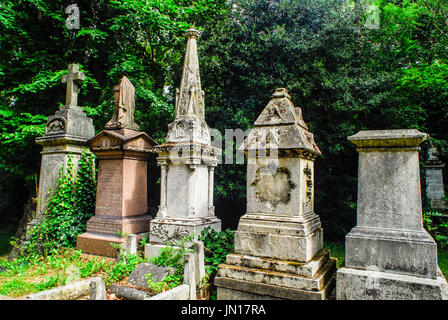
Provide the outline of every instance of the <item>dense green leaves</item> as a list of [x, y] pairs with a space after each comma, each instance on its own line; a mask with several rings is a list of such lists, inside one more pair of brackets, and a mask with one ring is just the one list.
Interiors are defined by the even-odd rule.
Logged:
[[73, 159], [70, 157], [66, 168], [61, 168], [57, 184], [54, 190], [50, 190], [50, 196], [42, 224], [33, 228], [31, 240], [25, 252], [35, 251], [47, 254], [55, 248], [75, 248], [77, 236], [86, 231], [86, 223], [89, 218], [94, 215], [96, 190], [96, 182], [94, 164], [94, 157], [91, 153], [83, 152], [78, 161], [78, 168], [74, 171], [73, 164]]

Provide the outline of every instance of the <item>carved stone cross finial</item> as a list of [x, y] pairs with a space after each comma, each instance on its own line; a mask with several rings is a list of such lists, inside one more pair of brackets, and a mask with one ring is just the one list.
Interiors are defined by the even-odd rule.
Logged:
[[62, 77], [62, 83], [67, 83], [66, 90], [66, 103], [65, 108], [69, 108], [73, 106], [77, 106], [77, 101], [79, 89], [79, 82], [84, 81], [85, 77], [84, 73], [80, 72], [78, 64], [70, 64], [68, 67], [68, 74]]

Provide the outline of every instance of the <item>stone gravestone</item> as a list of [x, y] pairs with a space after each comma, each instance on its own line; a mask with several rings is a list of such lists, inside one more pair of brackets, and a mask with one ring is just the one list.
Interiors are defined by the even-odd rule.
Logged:
[[253, 128], [240, 148], [248, 156], [247, 175], [247, 213], [241, 217], [235, 236], [235, 253], [227, 255], [225, 263], [220, 265], [215, 284], [218, 288], [217, 295], [219, 300], [236, 299], [325, 299], [334, 286], [336, 261], [330, 258], [329, 250], [323, 250], [323, 231], [319, 217], [314, 211], [314, 160], [321, 153], [314, 140], [313, 134], [309, 130], [302, 117], [301, 109], [294, 106], [286, 89], [276, 89], [271, 100], [256, 121]]
[[196, 29], [188, 29], [185, 34], [187, 41], [187, 47], [184, 62], [180, 88], [176, 90], [175, 113], [175, 119], [168, 127], [168, 132], [165, 144], [156, 146], [158, 164], [161, 168], [161, 192], [159, 209], [155, 218], [151, 221], [150, 236], [150, 242], [145, 249], [145, 255], [150, 256], [158, 255], [159, 247], [188, 235], [197, 235], [205, 228], [209, 226], [218, 231], [221, 231], [221, 221], [215, 216], [213, 202], [213, 185], [214, 168], [217, 164], [217, 158], [221, 150], [211, 145], [210, 129], [205, 121], [204, 93], [201, 88], [199, 66], [196, 42], [200, 35]]
[[112, 119], [106, 124], [107, 128], [88, 141], [91, 149], [98, 158], [98, 173], [95, 215], [87, 221], [86, 232], [77, 237], [77, 248], [84, 252], [98, 255], [116, 257], [117, 251], [110, 243], [117, 243], [125, 246], [126, 238], [120, 235], [135, 234], [139, 240], [148, 232], [150, 217], [147, 211], [147, 159], [157, 143], [145, 133], [137, 131], [139, 127], [133, 120], [135, 107], [135, 102], [134, 98], [135, 90], [128, 78], [122, 77], [120, 84], [114, 87], [114, 101], [115, 109]]
[[88, 118], [81, 107], [77, 106], [77, 98], [79, 90], [79, 82], [84, 80], [84, 74], [80, 72], [78, 64], [70, 64], [68, 68], [68, 73], [62, 78], [62, 82], [66, 84], [66, 102], [63, 108], [59, 110], [53, 115], [49, 117], [45, 129], [45, 136], [36, 138], [36, 143], [43, 145], [38, 194], [38, 199], [36, 212], [36, 216], [28, 225], [28, 231], [40, 223], [44, 215], [51, 191], [57, 185], [58, 175], [62, 167], [66, 169], [70, 153], [72, 155], [74, 171], [76, 170], [78, 161], [83, 151], [89, 151], [87, 145], [87, 141], [94, 136], [95, 132], [91, 118]]
[[439, 154], [437, 148], [433, 143], [429, 143], [427, 158], [424, 167], [426, 170], [426, 194], [429, 201], [430, 207], [435, 210], [440, 212], [447, 211], [448, 207], [445, 198], [443, 178], [443, 169], [446, 165], [439, 160]]
[[357, 214], [357, 225], [347, 234], [345, 247], [346, 253], [345, 266], [337, 271], [337, 299], [448, 299], [448, 285], [437, 264], [437, 247], [435, 241], [423, 227], [419, 162], [419, 146], [428, 136], [414, 129], [404, 129], [402, 130], [389, 130], [361, 131], [347, 139], [357, 146], [359, 154]]

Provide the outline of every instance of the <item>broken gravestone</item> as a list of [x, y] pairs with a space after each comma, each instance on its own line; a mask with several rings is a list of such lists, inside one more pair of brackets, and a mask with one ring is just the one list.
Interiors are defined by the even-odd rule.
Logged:
[[159, 282], [165, 277], [173, 272], [174, 272], [173, 268], [161, 266], [149, 263], [141, 263], [133, 270], [128, 279], [128, 283], [138, 287], [148, 288], [148, 284], [147, 282], [146, 275], [151, 274], [151, 277], [154, 281]]

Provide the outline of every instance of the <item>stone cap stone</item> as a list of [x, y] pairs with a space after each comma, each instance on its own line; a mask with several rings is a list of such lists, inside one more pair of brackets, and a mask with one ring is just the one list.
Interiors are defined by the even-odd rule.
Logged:
[[88, 141], [89, 144], [93, 152], [100, 151], [109, 151], [116, 150], [120, 151], [149, 152], [154, 152], [154, 146], [158, 145], [153, 139], [144, 132], [140, 132], [128, 129], [121, 129], [119, 130], [104, 130]]
[[277, 88], [274, 93], [271, 99], [255, 122], [253, 128], [249, 133], [245, 140], [238, 149], [241, 151], [258, 150], [262, 149], [269, 150], [277, 149], [281, 152], [288, 150], [304, 150], [314, 156], [320, 155], [321, 153], [314, 140], [314, 136], [309, 130], [303, 119], [301, 108], [295, 107], [288, 92], [285, 88]]
[[429, 135], [416, 129], [395, 129], [391, 130], [380, 130], [360, 131], [354, 135], [348, 137], [348, 140], [360, 148], [379, 148], [414, 147], [418, 147], [421, 143], [427, 139]]

